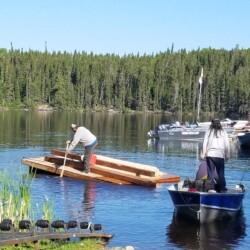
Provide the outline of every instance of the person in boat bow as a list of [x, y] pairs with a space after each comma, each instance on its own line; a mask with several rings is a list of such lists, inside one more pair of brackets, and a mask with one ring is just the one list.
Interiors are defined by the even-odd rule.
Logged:
[[208, 179], [214, 181], [216, 172], [217, 172], [218, 176], [218, 180], [215, 184], [215, 191], [220, 192], [226, 192], [226, 183], [224, 174], [225, 162], [229, 159], [230, 155], [230, 147], [228, 135], [226, 131], [222, 127], [219, 119], [213, 118], [210, 125], [209, 130], [205, 133], [203, 145], [203, 154], [202, 159], [206, 158]]
[[85, 148], [84, 155], [81, 156], [81, 160], [84, 165], [84, 171], [85, 173], [89, 173], [90, 171], [90, 162], [93, 151], [98, 142], [96, 136], [90, 132], [87, 128], [73, 124], [71, 124], [71, 128], [74, 133], [75, 133], [73, 139], [73, 140], [65, 142], [70, 145], [69, 146], [67, 152], [68, 153], [70, 153], [75, 147], [79, 142], [81, 142]]

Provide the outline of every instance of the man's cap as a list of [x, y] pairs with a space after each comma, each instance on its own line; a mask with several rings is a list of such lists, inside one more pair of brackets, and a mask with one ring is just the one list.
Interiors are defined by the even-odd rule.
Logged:
[[73, 129], [76, 128], [77, 125], [73, 124], [71, 124], [71, 128]]

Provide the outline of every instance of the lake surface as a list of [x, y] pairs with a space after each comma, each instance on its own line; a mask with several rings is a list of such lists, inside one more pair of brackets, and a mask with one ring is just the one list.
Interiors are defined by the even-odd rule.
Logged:
[[[102, 224], [108, 233], [116, 235], [107, 246], [124, 246], [132, 245], [138, 250], [183, 249], [247, 249], [250, 243], [250, 224], [249, 193], [245, 196], [242, 212], [236, 220], [219, 223], [211, 223], [205, 226], [197, 226], [187, 222], [179, 221], [173, 218], [174, 208], [167, 190], [168, 184], [161, 184], [156, 188], [147, 188], [129, 185], [115, 185], [110, 183], [90, 181], [81, 181], [68, 178], [61, 178], [48, 175], [38, 175], [32, 185], [32, 204], [38, 220], [42, 213], [42, 205], [45, 199], [53, 200], [54, 206], [54, 219], [85, 221]], [[49, 155], [51, 149], [60, 149], [65, 150], [65, 141], [72, 138], [72, 133], [69, 128], [71, 123], [83, 125], [91, 129], [93, 133], [97, 135], [99, 143], [95, 150], [96, 154], [104, 155], [126, 160], [158, 167], [161, 171], [180, 175], [181, 179], [194, 178], [199, 162], [198, 157], [202, 142], [192, 141], [169, 141], [148, 139], [147, 132], [160, 123], [174, 122], [175, 118], [157, 114], [128, 114], [106, 113], [58, 112], [6, 111], [0, 111], [0, 171], [6, 170], [15, 179], [17, 172], [28, 173], [28, 167], [21, 164], [22, 158]], [[250, 188], [250, 152], [239, 149], [235, 143], [231, 143], [231, 157], [226, 166], [226, 177], [227, 185], [235, 185], [241, 182]], [[79, 145], [74, 149], [76, 153], [83, 152], [83, 146]]]

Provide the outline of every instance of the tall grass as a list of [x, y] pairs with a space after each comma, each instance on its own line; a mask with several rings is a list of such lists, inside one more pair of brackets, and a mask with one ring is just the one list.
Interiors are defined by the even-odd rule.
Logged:
[[[29, 174], [23, 175], [25, 174], [18, 173], [18, 178], [13, 178], [5, 171], [0, 173], [0, 222], [4, 219], [11, 219], [14, 225], [17, 226], [20, 220], [29, 220], [33, 221], [35, 219], [36, 215], [34, 211], [31, 207], [31, 193], [32, 183], [36, 174]], [[45, 199], [43, 206], [43, 219], [48, 219], [46, 220], [52, 221], [53, 215], [53, 202]]]
[[[0, 222], [4, 219], [11, 219], [15, 227], [18, 228], [19, 220], [28, 220], [32, 222], [36, 219], [38, 219], [34, 209], [31, 208], [31, 194], [32, 184], [35, 178], [35, 174], [30, 174], [24, 175], [18, 172], [18, 178], [12, 178], [6, 171], [0, 173]], [[38, 241], [38, 246], [35, 247], [33, 243], [27, 243], [21, 244], [17, 247], [11, 246], [2, 246], [1, 249], [5, 250], [18, 249], [22, 250], [29, 249], [33, 249], [37, 247], [40, 249], [44, 249], [48, 250], [52, 249], [57, 250], [69, 250], [73, 249], [78, 250], [99, 250], [103, 249], [103, 245], [99, 243], [94, 239], [85, 239], [84, 241], [74, 242], [70, 242], [62, 241], [56, 242], [45, 240]], [[54, 207], [53, 201], [46, 197], [43, 203], [42, 212], [43, 212], [42, 219], [49, 220], [51, 223], [53, 219]], [[36, 212], [40, 214], [40, 211], [36, 211]]]
[[43, 204], [43, 219], [45, 219], [51, 221], [53, 220], [54, 204], [52, 200], [50, 200], [46, 197], [45, 196], [45, 200]]

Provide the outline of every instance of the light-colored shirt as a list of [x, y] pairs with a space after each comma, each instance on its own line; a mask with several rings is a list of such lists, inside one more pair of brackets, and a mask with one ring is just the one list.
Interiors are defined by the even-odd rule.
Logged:
[[91, 133], [88, 129], [82, 126], [80, 127], [78, 127], [74, 135], [73, 140], [72, 140], [68, 149], [69, 152], [73, 150], [78, 143], [80, 142], [82, 143], [84, 147], [92, 145], [97, 140], [96, 136]]
[[230, 156], [230, 147], [228, 135], [226, 131], [224, 129], [220, 130], [217, 131], [217, 136], [216, 138], [214, 129], [210, 130], [206, 131], [203, 144], [203, 153], [205, 156], [212, 157], [225, 158], [223, 159], [228, 160]]

